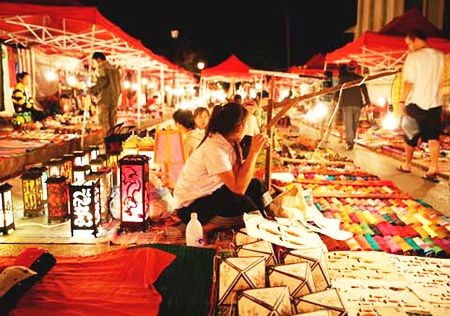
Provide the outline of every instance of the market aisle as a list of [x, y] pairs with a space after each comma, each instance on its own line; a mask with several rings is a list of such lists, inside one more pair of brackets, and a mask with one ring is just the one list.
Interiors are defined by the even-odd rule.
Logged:
[[[328, 143], [326, 147], [329, 148], [343, 156], [351, 158], [357, 166], [368, 172], [378, 176], [382, 179], [390, 180], [394, 182], [399, 189], [409, 194], [414, 198], [421, 199], [429, 204], [434, 208], [447, 216], [450, 216], [450, 180], [440, 178], [440, 182], [436, 184], [420, 178], [424, 173], [424, 171], [414, 166], [410, 174], [401, 173], [396, 170], [397, 166], [401, 164], [401, 161], [383, 154], [375, 152], [357, 144], [351, 152], [346, 150], [344, 144], [338, 142], [338, 137], [331, 135]], [[319, 133], [315, 128], [302, 124], [300, 127], [300, 133], [315, 139], [319, 139]]]

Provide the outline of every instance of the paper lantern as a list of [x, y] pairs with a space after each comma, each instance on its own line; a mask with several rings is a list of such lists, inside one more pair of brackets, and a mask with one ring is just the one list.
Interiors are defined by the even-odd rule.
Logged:
[[101, 222], [108, 222], [110, 218], [109, 205], [109, 200], [111, 189], [111, 170], [105, 168], [103, 169], [99, 169], [98, 171], [92, 172], [86, 177], [86, 180], [98, 180], [100, 183], [100, 189], [101, 211]]
[[41, 174], [42, 190], [42, 195], [44, 202], [44, 204], [47, 199], [47, 187], [46, 182], [49, 176], [49, 173], [47, 167], [44, 166], [39, 164], [39, 165], [31, 167], [29, 170], [35, 170]]
[[184, 164], [185, 160], [185, 152], [181, 132], [178, 130], [173, 130], [169, 129], [162, 131], [157, 131], [155, 138], [155, 163], [160, 164], [170, 176], [171, 182], [175, 183], [182, 168]]
[[280, 287], [251, 289], [240, 291], [238, 296], [238, 315], [293, 315], [288, 289], [285, 285]]
[[89, 161], [94, 160], [92, 159], [97, 159], [97, 158], [99, 154], [100, 150], [99, 146], [94, 145], [90, 145], [88, 149], [89, 153]]
[[68, 203], [69, 205], [68, 196], [68, 185], [65, 176], [59, 176], [57, 177], [49, 177], [47, 180], [48, 198], [47, 202], [48, 208], [48, 222], [55, 221], [62, 222], [69, 218], [69, 212]]
[[64, 175], [69, 183], [72, 183], [73, 181], [73, 172], [74, 158], [75, 158], [73, 154], [65, 154], [63, 155], [64, 163], [64, 170], [65, 174]]
[[100, 190], [100, 184], [98, 180], [91, 180], [83, 182], [75, 182], [69, 185], [70, 202], [71, 233], [73, 237], [75, 230], [90, 231], [97, 237], [98, 230], [98, 226], [100, 222], [101, 213]]
[[21, 177], [22, 181], [24, 212], [24, 217], [34, 217], [39, 216], [44, 214], [44, 204], [43, 195], [42, 178], [42, 174], [39, 170], [35, 169], [31, 169], [23, 172]]
[[297, 263], [280, 265], [268, 267], [268, 272], [269, 282], [271, 287], [284, 286], [288, 286], [290, 295], [293, 299], [315, 292], [315, 288], [310, 265], [308, 262]]
[[90, 167], [89, 165], [85, 165], [83, 166], [74, 166], [73, 169], [73, 182], [84, 182], [86, 178], [90, 171]]
[[267, 267], [268, 266], [273, 266], [277, 264], [277, 259], [274, 252], [272, 244], [273, 243], [263, 240], [259, 241], [252, 242], [240, 245], [235, 248], [236, 255], [239, 257], [254, 256], [261, 256], [265, 257]]
[[341, 298], [337, 289], [333, 288], [318, 292], [317, 292], [302, 296], [295, 304], [296, 312], [300, 314], [318, 311], [321, 310], [326, 310], [330, 311], [334, 315], [338, 315], [340, 316], [347, 315], [347, 312], [344, 306]]
[[119, 161], [120, 169], [120, 197], [121, 205], [120, 212], [121, 230], [141, 230], [145, 231], [147, 227], [150, 213], [150, 205], [149, 196], [150, 190], [148, 157], [141, 155], [129, 155], [124, 157]]
[[65, 164], [65, 160], [62, 158], [52, 158], [54, 159], [50, 159], [48, 163], [47, 162], [48, 168], [49, 177], [56, 177], [65, 176], [65, 169], [64, 171]]
[[74, 158], [74, 166], [84, 166], [89, 164], [90, 151], [79, 150], [73, 152]]
[[4, 235], [8, 234], [10, 229], [15, 229], [14, 218], [13, 208], [12, 195], [11, 191], [12, 187], [9, 183], [5, 183], [0, 185], [0, 230]]

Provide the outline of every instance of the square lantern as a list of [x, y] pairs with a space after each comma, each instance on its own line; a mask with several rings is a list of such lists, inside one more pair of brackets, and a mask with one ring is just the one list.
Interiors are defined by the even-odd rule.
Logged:
[[83, 166], [74, 166], [73, 169], [73, 182], [84, 182], [86, 178], [90, 171], [90, 167], [89, 165], [85, 165]]
[[74, 160], [75, 158], [73, 154], [65, 154], [63, 155], [64, 163], [64, 170], [65, 174], [64, 175], [69, 183], [72, 183], [73, 181], [73, 170]]
[[65, 172], [64, 168], [65, 164], [65, 160], [62, 158], [52, 158], [54, 159], [50, 159], [48, 163], [47, 162], [48, 168], [49, 177], [58, 177], [65, 176]]
[[10, 229], [15, 229], [12, 197], [12, 193], [11, 191], [12, 187], [9, 183], [5, 183], [0, 185], [0, 230], [4, 235], [8, 234]]
[[89, 161], [94, 160], [92, 159], [97, 159], [97, 158], [99, 154], [100, 150], [99, 146], [93, 145], [92, 145], [88, 147], [89, 155]]
[[74, 166], [84, 166], [89, 164], [89, 151], [79, 150], [73, 152], [74, 158]]
[[149, 188], [150, 184], [149, 179], [149, 170], [148, 157], [141, 155], [128, 155], [119, 160], [120, 170], [120, 199], [121, 203], [120, 210], [120, 217], [121, 225], [120, 230], [140, 230], [145, 231], [147, 227], [150, 213]]
[[42, 190], [42, 194], [44, 202], [44, 204], [47, 199], [47, 187], [46, 182], [49, 176], [48, 168], [45, 166], [40, 164], [30, 168], [29, 170], [37, 170], [35, 171], [41, 173]]
[[109, 200], [111, 189], [111, 170], [104, 168], [99, 170], [95, 172], [91, 172], [86, 178], [86, 180], [98, 180], [100, 183], [100, 189], [101, 211], [101, 222], [108, 222], [110, 218], [109, 205]]
[[32, 169], [24, 171], [21, 177], [22, 181], [24, 212], [24, 217], [34, 217], [38, 216], [43, 215], [45, 210], [44, 207], [43, 193], [42, 178], [42, 173], [33, 167]]
[[92, 172], [95, 172], [105, 167], [106, 166], [105, 161], [100, 155], [96, 158], [89, 161], [91, 162], [89, 164]]
[[47, 200], [48, 208], [48, 222], [55, 221], [62, 222], [69, 218], [68, 199], [68, 185], [65, 176], [59, 176], [57, 177], [50, 177], [47, 179], [48, 201]]
[[97, 237], [98, 230], [98, 226], [100, 222], [101, 213], [100, 190], [100, 184], [98, 180], [90, 180], [84, 181], [75, 182], [69, 185], [70, 202], [71, 233], [73, 237], [75, 230], [92, 231], [95, 237]]

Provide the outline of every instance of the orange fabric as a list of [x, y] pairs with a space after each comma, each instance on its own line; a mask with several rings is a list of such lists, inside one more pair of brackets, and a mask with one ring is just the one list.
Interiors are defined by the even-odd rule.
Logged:
[[[163, 271], [174, 261], [175, 255], [153, 248], [139, 248], [135, 249], [120, 249], [98, 255], [85, 257], [57, 257], [57, 263], [47, 275], [21, 298], [17, 306], [12, 311], [9, 315], [84, 315], [116, 315], [157, 315], [162, 298], [152, 285]], [[12, 258], [0, 258], [0, 265], [10, 263]]]

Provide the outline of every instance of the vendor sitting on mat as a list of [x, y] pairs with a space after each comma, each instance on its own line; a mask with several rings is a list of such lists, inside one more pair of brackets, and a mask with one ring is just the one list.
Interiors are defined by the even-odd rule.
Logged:
[[14, 88], [12, 96], [12, 100], [16, 114], [30, 112], [33, 121], [39, 121], [46, 117], [45, 113], [34, 101], [28, 90], [28, 88], [30, 81], [30, 74], [27, 72], [22, 72], [17, 74], [17, 83]]
[[236, 103], [229, 103], [223, 106], [218, 105], [214, 108], [203, 139], [199, 146], [186, 161], [174, 187], [175, 208], [179, 217], [183, 222], [188, 223], [192, 212], [198, 212], [198, 220], [202, 223], [204, 234], [222, 228], [241, 227], [244, 225], [243, 218], [244, 212], [264, 209], [262, 197], [265, 190], [261, 181], [254, 177], [255, 164], [262, 149], [268, 144], [266, 135], [260, 134], [255, 135], [252, 139], [247, 159], [243, 160], [242, 153], [239, 143], [243, 137], [244, 128], [248, 113], [244, 106]]

